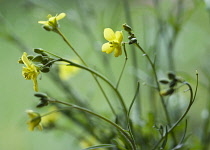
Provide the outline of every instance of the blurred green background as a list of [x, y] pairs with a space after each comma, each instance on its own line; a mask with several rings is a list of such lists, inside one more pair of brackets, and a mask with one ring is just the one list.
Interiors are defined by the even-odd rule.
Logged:
[[[65, 150], [69, 149], [74, 150], [81, 149], [79, 142], [76, 136], [71, 134], [71, 131], [65, 133], [58, 131], [49, 132], [43, 131], [28, 132], [26, 123], [27, 117], [25, 110], [30, 109], [34, 109], [37, 102], [33, 95], [32, 81], [27, 81], [22, 77], [21, 72], [22, 65], [17, 63], [24, 50], [30, 54], [34, 48], [42, 48], [66, 58], [77, 59], [73, 53], [62, 40], [59, 36], [51, 32], [44, 31], [37, 22], [46, 20], [46, 16], [50, 14], [54, 15], [63, 12], [67, 14], [66, 18], [60, 21], [61, 29], [74, 46], [91, 67], [101, 72], [114, 82], [121, 70], [122, 65], [124, 61], [124, 56], [118, 58], [114, 58], [113, 54], [108, 55], [101, 52], [101, 45], [106, 42], [103, 36], [103, 32], [104, 28], [109, 27], [115, 30], [122, 30], [122, 24], [128, 22], [126, 5], [130, 7], [130, 19], [139, 42], [152, 56], [157, 55], [157, 63], [158, 73], [160, 78], [165, 77], [170, 68], [167, 54], [169, 41], [173, 34], [173, 27], [177, 8], [176, 3], [178, 0], [171, 1], [165, 0], [159, 1], [159, 7], [155, 7], [156, 0], [131, 0], [129, 1], [117, 0], [36, 0], [0, 0], [0, 52], [1, 84], [0, 89], [1, 93], [0, 118], [0, 149], [9, 150], [43, 150], [47, 149], [56, 150], [58, 149]], [[179, 21], [180, 29], [173, 44], [173, 57], [175, 64], [177, 74], [182, 76], [195, 86], [195, 70], [198, 69], [200, 82], [199, 87], [198, 97], [189, 114], [190, 130], [195, 136], [199, 136], [201, 132], [202, 115], [208, 114], [207, 106], [209, 99], [208, 93], [209, 93], [208, 85], [209, 77], [209, 50], [210, 26], [208, 8], [202, 0], [183, 0], [183, 6]], [[90, 105], [96, 106], [95, 111], [100, 111], [101, 114], [110, 115], [107, 112], [108, 106], [101, 97], [103, 97], [89, 73], [82, 71], [69, 82], [79, 94], [89, 100]], [[136, 75], [132, 72], [132, 49], [127, 46], [128, 54], [128, 64], [119, 89], [125, 98], [131, 100], [135, 90], [135, 86], [130, 85]], [[52, 93], [56, 98], [62, 98], [63, 92], [49, 78], [47, 74], [42, 74], [42, 80], [39, 80], [40, 91]], [[139, 70], [137, 76], [142, 84], [146, 81], [149, 75], [145, 75], [148, 70], [148, 66], [141, 52], [137, 51]], [[76, 130], [82, 135], [83, 131], [75, 127], [72, 122], [66, 122], [61, 119], [60, 123], [64, 123], [68, 126], [73, 127], [72, 131]], [[148, 87], [143, 85], [141, 96], [143, 100], [147, 98]], [[142, 111], [150, 110], [149, 102], [141, 102], [145, 106]], [[156, 36], [161, 22], [162, 24], [162, 35]], [[103, 103], [104, 107], [97, 107]], [[44, 112], [46, 109], [38, 111]], [[125, 33], [125, 41], [127, 41]]]

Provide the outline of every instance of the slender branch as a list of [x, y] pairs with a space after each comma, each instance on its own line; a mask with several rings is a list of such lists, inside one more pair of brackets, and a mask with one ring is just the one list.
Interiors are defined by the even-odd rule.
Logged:
[[163, 106], [166, 117], [167, 120], [170, 126], [171, 126], [171, 122], [167, 108], [165, 103], [164, 100], [163, 96], [161, 95], [160, 94], [161, 89], [160, 88], [160, 83], [159, 85], [156, 69], [154, 63], [153, 63], [148, 55], [145, 51], [140, 45], [136, 43], [135, 45], [139, 48], [146, 57], [148, 60], [152, 68], [154, 74], [156, 85], [157, 83], [157, 87], [161, 100], [161, 102]]
[[136, 147], [133, 140], [132, 139], [128, 134], [126, 130], [121, 127], [117, 124], [106, 118], [102, 116], [87, 109], [82, 107], [79, 107], [79, 106], [68, 103], [61, 101], [53, 99], [52, 101], [52, 99], [48, 99], [49, 102], [52, 103], [59, 103], [64, 105], [69, 106], [72, 108], [74, 108], [84, 112], [86, 112], [99, 118], [105, 121], [113, 126], [121, 132], [125, 137], [131, 145], [131, 148], [132, 146], [133, 150], [136, 150]]
[[111, 82], [112, 81], [110, 81], [105, 77], [99, 73], [94, 70], [91, 69], [87, 67], [73, 62], [69, 60], [65, 59], [61, 58], [63, 59], [59, 59], [58, 61], [63, 61], [67, 62], [71, 65], [82, 69], [86, 70], [102, 79], [103, 80], [113, 89], [118, 97], [121, 104], [126, 115], [127, 117], [127, 109], [122, 97], [120, 93], [119, 92]]
[[73, 51], [81, 61], [86, 67], [87, 65], [86, 63], [77, 52], [70, 43], [67, 39], [57, 27], [55, 31], [55, 32], [59, 34], [63, 39], [66, 43]]
[[[131, 9], [133, 8], [131, 8], [129, 0], [123, 0], [124, 10], [126, 22], [131, 26], [133, 26], [132, 20]], [[135, 47], [131, 47], [132, 54], [131, 52], [132, 59], [131, 60], [134, 67], [135, 68], [138, 68], [138, 64], [136, 52]], [[140, 117], [141, 117], [141, 98], [139, 94], [137, 98], [139, 99], [135, 102], [137, 102], [136, 109], [136, 110]], [[138, 77], [135, 75], [134, 78], [133, 83], [134, 81], [134, 87], [138, 81]], [[137, 72], [134, 68], [133, 72], [134, 74], [137, 74]]]
[[[57, 27], [55, 31], [55, 32], [59, 34], [65, 42], [72, 50], [77, 56], [86, 67], [88, 67], [88, 66], [84, 60], [82, 58], [73, 47], [67, 39]], [[113, 114], [116, 116], [116, 113], [113, 107], [112, 106], [110, 101], [103, 88], [96, 77], [91, 73], [94, 79], [99, 87], [105, 98]]]
[[[148, 60], [151, 66], [155, 77], [155, 81], [157, 85], [158, 92], [161, 100], [161, 103], [163, 107], [166, 117], [167, 120], [170, 127], [171, 127], [171, 121], [168, 110], [167, 111], [167, 107], [163, 97], [160, 93], [161, 89], [160, 88], [160, 84], [159, 84], [156, 70], [155, 65], [151, 60], [150, 58], [144, 49], [137, 43], [134, 44], [142, 51], [142, 52], [146, 57]], [[171, 132], [172, 137], [175, 144], [177, 143], [177, 142], [174, 132]]]
[[137, 88], [134, 96], [129, 108], [127, 116], [127, 124], [129, 133], [135, 143], [135, 139], [132, 133], [132, 126], [130, 120], [130, 115], [131, 109], [139, 93], [139, 90], [140, 86], [139, 81], [137, 87]]
[[119, 84], [121, 80], [125, 67], [128, 59], [126, 50], [125, 45], [125, 43], [121, 44], [123, 45], [123, 47], [125, 55], [125, 61], [121, 72], [116, 86], [116, 89], [118, 89]]

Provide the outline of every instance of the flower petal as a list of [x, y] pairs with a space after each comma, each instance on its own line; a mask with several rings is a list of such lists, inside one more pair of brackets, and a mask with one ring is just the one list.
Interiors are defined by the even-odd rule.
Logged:
[[107, 43], [103, 44], [102, 47], [102, 52], [107, 52], [105, 53], [109, 54], [114, 51], [115, 48], [111, 46], [111, 43], [110, 45], [108, 41]]
[[64, 13], [60, 13], [56, 18], [56, 20], [59, 20], [65, 17], [67, 15]]
[[117, 57], [121, 55], [122, 54], [122, 50], [121, 47], [117, 47], [114, 52], [114, 56]]
[[27, 53], [25, 52], [24, 52], [21, 59], [22, 59], [22, 60], [27, 67], [30, 68], [30, 64], [31, 64], [27, 57]]
[[39, 25], [40, 24], [48, 25], [48, 21], [38, 21]]
[[110, 28], [105, 28], [104, 31], [104, 38], [108, 41], [113, 41], [117, 38], [116, 37], [113, 30]]
[[122, 39], [123, 41], [123, 36], [122, 31], [116, 31], [115, 34], [116, 38], [121, 45]]

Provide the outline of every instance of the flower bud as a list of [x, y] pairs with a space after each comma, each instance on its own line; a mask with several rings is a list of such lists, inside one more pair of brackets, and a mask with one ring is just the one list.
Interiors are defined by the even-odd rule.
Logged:
[[123, 24], [123, 29], [128, 32], [131, 32], [132, 30], [132, 29], [129, 25], [125, 24]]
[[169, 72], [168, 74], [168, 78], [171, 80], [175, 79], [176, 77], [176, 76], [173, 72]]
[[132, 44], [137, 43], [137, 39], [136, 38], [132, 38], [131, 40], [130, 38], [129, 44]]
[[50, 67], [45, 67], [41, 69], [41, 72], [46, 73], [50, 71]]
[[168, 80], [164, 79], [158, 81], [162, 84], [168, 84], [170, 82]]
[[44, 56], [40, 55], [35, 56], [32, 60], [34, 62], [42, 62], [43, 58], [42, 57]]
[[44, 50], [40, 48], [36, 48], [35, 50], [34, 48], [34, 52], [40, 54], [41, 54], [45, 51]]
[[47, 94], [39, 92], [38, 92], [34, 94], [34, 96], [42, 98], [47, 98], [48, 97]]

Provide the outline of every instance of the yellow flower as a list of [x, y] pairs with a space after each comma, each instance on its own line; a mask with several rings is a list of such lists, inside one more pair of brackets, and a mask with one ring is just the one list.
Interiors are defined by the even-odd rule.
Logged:
[[[59, 77], [63, 80], [67, 80], [71, 77], [75, 75], [79, 70], [79, 68], [72, 66], [67, 66], [67, 63], [63, 62], [65, 63], [59, 65]], [[74, 62], [76, 62], [75, 60]]]
[[38, 23], [45, 25], [43, 26], [46, 30], [50, 31], [55, 29], [59, 27], [58, 20], [59, 20], [65, 17], [67, 15], [64, 13], [60, 13], [59, 15], [53, 16], [50, 14], [47, 16], [48, 20], [49, 21], [38, 21]]
[[39, 130], [42, 130], [41, 119], [41, 118], [40, 114], [35, 112], [31, 110], [27, 110], [26, 112], [28, 115], [30, 119], [28, 122], [27, 120], [28, 128], [30, 131], [33, 131], [35, 127], [38, 127]]
[[26, 80], [32, 80], [34, 85], [33, 87], [36, 92], [38, 92], [38, 87], [37, 78], [40, 73], [39, 68], [38, 68], [27, 58], [27, 54], [28, 53], [24, 52], [21, 58], [21, 59], [26, 66], [27, 67], [23, 67], [22, 72], [22, 74]]
[[106, 52], [108, 54], [112, 53], [114, 50], [114, 56], [117, 57], [122, 54], [122, 50], [121, 45], [123, 38], [123, 36], [122, 31], [116, 31], [114, 34], [114, 31], [110, 28], [105, 28], [104, 31], [104, 37], [108, 42], [104, 44], [103, 44], [102, 48], [102, 52]]

